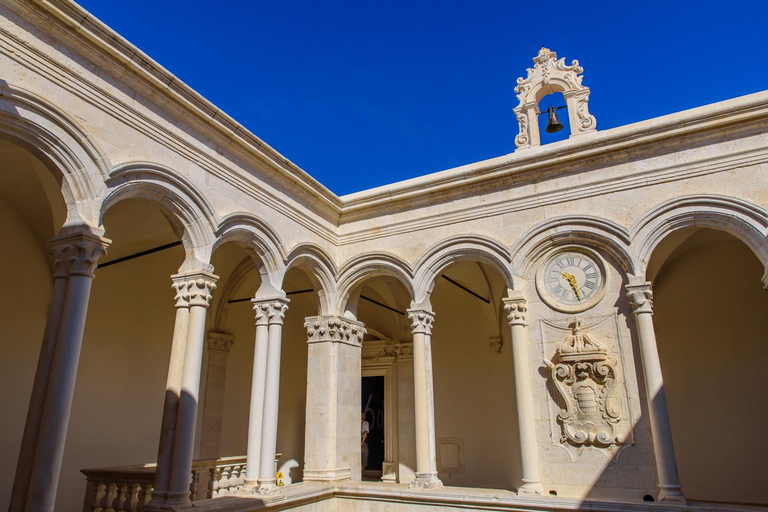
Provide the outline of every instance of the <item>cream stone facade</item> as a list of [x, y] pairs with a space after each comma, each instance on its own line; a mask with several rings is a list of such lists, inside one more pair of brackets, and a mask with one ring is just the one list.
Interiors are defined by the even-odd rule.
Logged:
[[[482, 510], [751, 510], [768, 508], [765, 430], [768, 396], [764, 374], [768, 271], [768, 91], [617, 128], [598, 131], [580, 66], [543, 48], [516, 89], [519, 105], [509, 119], [521, 127], [508, 155], [339, 198], [107, 27], [69, 0], [4, 0], [0, 8], [0, 230], [5, 287], [0, 315], [3, 356], [0, 360], [0, 505], [14, 512], [262, 509], [319, 511]], [[542, 145], [537, 121], [539, 101], [547, 94], [562, 94], [568, 109], [570, 139]], [[372, 412], [380, 469], [364, 471], [360, 463], [360, 412]], [[380, 405], [362, 393], [375, 381]]]

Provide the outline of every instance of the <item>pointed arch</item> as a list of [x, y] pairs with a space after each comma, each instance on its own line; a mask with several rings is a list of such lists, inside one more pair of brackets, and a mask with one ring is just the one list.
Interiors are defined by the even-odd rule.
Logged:
[[558, 246], [575, 244], [601, 250], [609, 254], [625, 273], [633, 274], [635, 270], [630, 248], [630, 238], [627, 229], [613, 221], [591, 216], [563, 216], [546, 220], [534, 226], [512, 246], [512, 273], [524, 279], [533, 264], [550, 249]]
[[420, 258], [415, 267], [415, 284], [416, 296], [414, 300], [417, 304], [428, 305], [430, 296], [438, 277], [449, 265], [461, 261], [473, 261], [485, 263], [498, 271], [508, 288], [513, 288], [513, 278], [510, 268], [511, 257], [509, 251], [505, 245], [491, 238], [478, 235], [461, 235], [444, 240], [434, 245]]
[[334, 313], [341, 315], [353, 289], [367, 278], [378, 276], [387, 276], [395, 278], [404, 286], [411, 299], [414, 299], [413, 271], [408, 263], [392, 253], [378, 252], [364, 254], [354, 257], [343, 265], [339, 272], [339, 278], [337, 282], [337, 293], [334, 304]]
[[630, 231], [637, 274], [644, 279], [647, 266], [654, 249], [669, 234], [685, 228], [707, 228], [724, 231], [740, 239], [751, 249], [761, 262], [766, 270], [762, 281], [768, 285], [768, 244], [766, 238], [768, 231], [768, 212], [758, 205], [736, 198], [718, 195], [691, 195], [673, 199], [656, 206], [635, 222]]

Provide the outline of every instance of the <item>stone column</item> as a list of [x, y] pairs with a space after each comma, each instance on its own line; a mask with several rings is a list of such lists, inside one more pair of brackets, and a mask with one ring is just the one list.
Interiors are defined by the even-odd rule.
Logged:
[[264, 396], [266, 380], [269, 325], [268, 326], [270, 302], [262, 300], [252, 299], [253, 307], [255, 312], [256, 324], [253, 370], [252, 376], [247, 447], [246, 481], [243, 491], [247, 493], [255, 492], [258, 485], [260, 462], [260, 452], [263, 421]]
[[365, 330], [362, 323], [341, 317], [331, 316], [305, 318], [308, 341], [307, 407], [306, 412], [304, 481], [314, 481], [361, 480], [361, 465], [360, 403], [361, 389], [361, 349]]
[[420, 488], [425, 489], [439, 487], [443, 485], [437, 476], [435, 428], [431, 344], [431, 330], [434, 319], [434, 313], [430, 311], [421, 309], [408, 309], [408, 315], [411, 322], [413, 341], [414, 388], [416, 444], [416, 451], [417, 459], [415, 480], [408, 485], [412, 488]]
[[210, 459], [219, 457], [225, 390], [228, 357], [235, 338], [227, 333], [211, 332], [208, 336], [208, 360], [206, 376], [205, 397], [201, 438], [200, 459]]
[[[55, 256], [66, 263], [68, 279], [60, 313], [53, 312], [54, 322], [58, 323], [55, 346], [50, 364], [50, 370], [31, 471], [26, 500], [26, 511], [31, 512], [53, 511], [57, 490], [76, 378], [92, 282], [98, 259], [103, 256], [110, 241], [92, 233], [78, 233], [57, 238], [54, 244]], [[48, 332], [52, 339], [54, 332]], [[39, 406], [44, 400], [39, 400]]]
[[51, 244], [51, 253], [54, 257], [55, 272], [53, 277], [54, 281], [44, 332], [23, 435], [9, 508], [9, 512], [23, 512], [26, 500], [40, 427], [48, 384], [52, 365], [56, 339], [58, 335], [62, 311], [67, 290], [68, 278], [67, 262], [64, 258], [64, 249], [66, 241], [63, 246], [59, 244], [57, 239], [52, 239]]
[[540, 482], [538, 457], [533, 400], [530, 382], [527, 323], [527, 301], [525, 297], [519, 295], [504, 299], [504, 307], [507, 311], [511, 334], [511, 340], [515, 378], [515, 387], [522, 462], [523, 483], [518, 490], [519, 495], [543, 494], [543, 490]]
[[268, 339], [262, 432], [261, 441], [258, 486], [258, 493], [266, 495], [280, 492], [276, 485], [275, 462], [277, 438], [278, 416], [282, 329], [284, 317], [288, 307], [289, 299], [275, 299], [270, 302], [267, 312], [268, 320]]
[[658, 354], [652, 315], [653, 298], [650, 281], [635, 285], [627, 285], [627, 295], [635, 317], [643, 367], [644, 376], [659, 484], [658, 500], [685, 503], [679, 480], [667, 407], [662, 372]]
[[189, 318], [189, 295], [185, 275], [175, 275], [171, 277], [173, 282], [172, 286], [176, 293], [175, 300], [176, 311], [163, 411], [157, 460], [157, 465], [151, 500], [146, 506], [150, 509], [160, 509], [165, 502], [167, 495], [171, 470], [174, 443], [179, 399], [186, 347]]
[[212, 292], [216, 287], [217, 276], [206, 271], [199, 271], [173, 276], [174, 281], [188, 298], [189, 306], [189, 314], [183, 366], [181, 377], [175, 436], [174, 436], [167, 496], [164, 507], [176, 510], [191, 506], [190, 497], [191, 469], [193, 457], [196, 421], [202, 361], [205, 336], [206, 315]]

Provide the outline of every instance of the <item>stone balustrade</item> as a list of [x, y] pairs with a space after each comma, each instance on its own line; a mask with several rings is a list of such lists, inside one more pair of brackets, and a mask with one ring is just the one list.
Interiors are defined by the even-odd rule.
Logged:
[[[150, 500], [155, 476], [156, 464], [151, 464], [122, 466], [105, 468], [85, 469], [81, 471], [87, 477], [87, 484], [83, 512], [141, 512]], [[246, 456], [236, 456], [194, 461], [192, 467], [192, 480], [190, 486], [190, 500], [194, 502], [234, 494], [245, 482]]]

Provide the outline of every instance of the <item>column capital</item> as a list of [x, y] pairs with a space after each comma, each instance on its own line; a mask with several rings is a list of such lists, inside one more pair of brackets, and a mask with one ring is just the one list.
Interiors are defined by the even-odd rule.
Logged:
[[51, 253], [54, 258], [54, 264], [56, 268], [55, 278], [77, 275], [93, 278], [98, 260], [104, 255], [111, 241], [94, 233], [80, 232], [61, 236], [51, 239]]
[[208, 332], [208, 350], [213, 351], [229, 353], [234, 342], [234, 336], [225, 333], [215, 332]]
[[435, 316], [434, 312], [423, 309], [407, 309], [408, 317], [411, 321], [411, 330], [413, 334], [422, 333], [427, 335], [431, 335], [432, 326]]
[[508, 321], [510, 326], [519, 325], [525, 326], [528, 325], [527, 320], [528, 313], [527, 298], [521, 295], [517, 295], [503, 299], [504, 308], [507, 312]]
[[342, 343], [361, 348], [366, 330], [363, 323], [342, 317], [336, 316], [316, 316], [305, 318], [304, 326], [307, 330], [307, 335], [308, 343], [318, 343], [327, 342]]
[[173, 282], [172, 286], [176, 292], [176, 307], [201, 306], [207, 308], [212, 297], [212, 293], [216, 288], [216, 283], [218, 276], [206, 271], [200, 271], [171, 275]]
[[251, 300], [256, 316], [256, 326], [260, 325], [283, 324], [284, 317], [288, 309], [289, 299], [285, 298], [259, 299], [255, 298]]
[[649, 282], [626, 286], [628, 299], [629, 299], [632, 310], [635, 315], [643, 313], [653, 314], [653, 295], [651, 283]]

